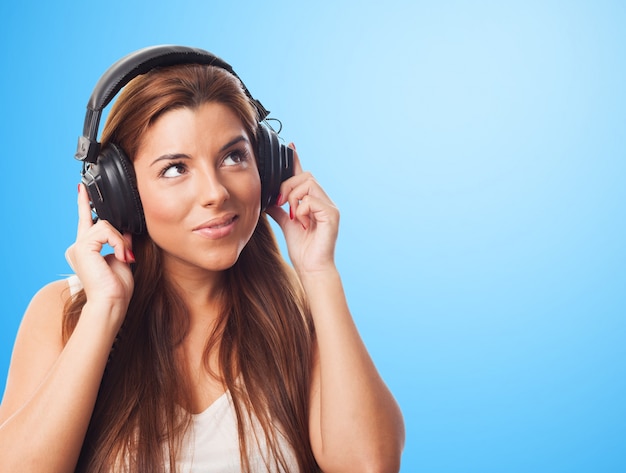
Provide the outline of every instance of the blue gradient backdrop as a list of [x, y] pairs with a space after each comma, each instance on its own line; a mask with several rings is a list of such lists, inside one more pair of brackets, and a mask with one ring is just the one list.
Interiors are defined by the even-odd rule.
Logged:
[[68, 272], [63, 253], [75, 236], [75, 204], [80, 165], [72, 159], [77, 137], [81, 132], [86, 102], [98, 77], [113, 61], [140, 47], [167, 42], [207, 48], [232, 64], [253, 93], [284, 123], [283, 137], [296, 143], [305, 167], [313, 171], [343, 212], [337, 256], [356, 322], [384, 379], [396, 395], [406, 418], [407, 436], [402, 472], [626, 472], [626, 225], [626, 6], [620, 1], [397, 1], [245, 2], [175, 1], [37, 2], [26, 0], [2, 3], [0, 104], [2, 112], [1, 257], [0, 386], [4, 387], [13, 341], [22, 315], [33, 293], [43, 284]]

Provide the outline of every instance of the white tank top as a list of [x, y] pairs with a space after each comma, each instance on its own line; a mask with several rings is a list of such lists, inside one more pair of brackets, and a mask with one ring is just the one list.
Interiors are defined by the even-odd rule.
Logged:
[[[241, 473], [241, 468], [237, 420], [230, 393], [227, 391], [215, 401], [203, 412], [192, 416], [192, 424], [184, 436], [182, 448], [177, 461], [177, 473]], [[252, 473], [283, 473], [276, 459], [270, 457], [262, 430], [257, 418], [253, 417], [250, 424], [247, 424], [247, 434], [248, 457]], [[299, 469], [293, 450], [284, 437], [277, 431], [277, 438], [278, 446], [284, 457], [287, 467], [284, 473], [297, 473]], [[83, 287], [76, 275], [67, 278], [71, 293], [75, 294]]]
[[[177, 462], [180, 473], [241, 473], [241, 468], [237, 427], [237, 421], [230, 394], [226, 392], [203, 412], [193, 416], [192, 426], [185, 436], [183, 442], [183, 447]], [[257, 420], [254, 417], [247, 430], [248, 458], [252, 472], [281, 472], [276, 459], [270, 457], [262, 430]], [[297, 462], [292, 450], [284, 438], [278, 433], [278, 444], [287, 464], [287, 469], [284, 473], [299, 472]]]

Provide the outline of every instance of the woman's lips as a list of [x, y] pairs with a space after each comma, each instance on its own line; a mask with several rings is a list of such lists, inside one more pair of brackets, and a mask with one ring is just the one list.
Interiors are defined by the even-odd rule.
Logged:
[[239, 217], [234, 214], [224, 216], [212, 219], [194, 228], [193, 232], [209, 239], [218, 239], [226, 236], [233, 232]]

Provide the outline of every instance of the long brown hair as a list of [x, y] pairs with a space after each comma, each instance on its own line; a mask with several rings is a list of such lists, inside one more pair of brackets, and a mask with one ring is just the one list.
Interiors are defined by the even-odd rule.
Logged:
[[[204, 354], [207, 370], [209, 355], [217, 346], [222, 381], [232, 397], [238, 422], [241, 463], [245, 471], [250, 468], [246, 456], [251, 439], [245, 431], [252, 415], [258, 419], [273, 458], [285, 472], [287, 465], [278, 445], [278, 437], [283, 436], [292, 447], [302, 473], [319, 471], [311, 450], [308, 425], [308, 398], [314, 330], [303, 292], [292, 269], [284, 261], [266, 216], [262, 214], [254, 233], [233, 267], [225, 271], [221, 297], [223, 309], [216, 327], [207, 337]], [[135, 287], [124, 323], [112, 350], [76, 471], [109, 472], [124, 463], [131, 472], [160, 472], [168, 465], [175, 472], [176, 452], [180, 451], [182, 438], [191, 421], [191, 414], [179, 408], [189, 402], [186, 395], [187, 377], [174, 353], [188, 330], [188, 311], [181, 297], [162, 272], [161, 252], [148, 235], [134, 236], [133, 245], [137, 263], [134, 268]], [[257, 117], [238, 80], [227, 72], [212, 66], [187, 65], [154, 70], [129, 82], [112, 107], [102, 137], [103, 146], [114, 141], [133, 160], [144, 132], [166, 111], [182, 107], [195, 108], [212, 100], [230, 106], [240, 117], [252, 142], [256, 142]], [[63, 335], [66, 342], [73, 330], [86, 300], [82, 290], [67, 303], [64, 318]]]

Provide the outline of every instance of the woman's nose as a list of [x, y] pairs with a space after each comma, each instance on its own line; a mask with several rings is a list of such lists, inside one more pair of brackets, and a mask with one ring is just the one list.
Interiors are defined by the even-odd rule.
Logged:
[[219, 172], [214, 170], [203, 172], [198, 181], [198, 195], [203, 206], [214, 206], [224, 203], [230, 197], [228, 190], [219, 174]]

